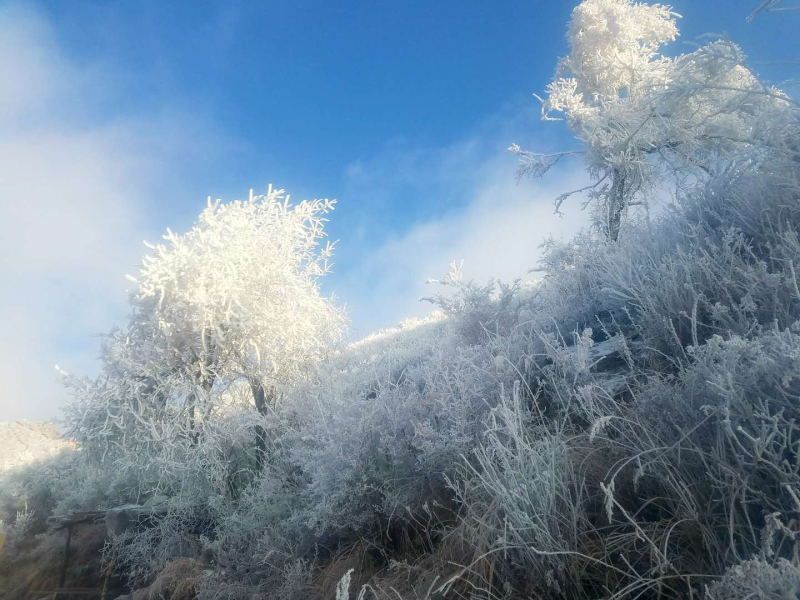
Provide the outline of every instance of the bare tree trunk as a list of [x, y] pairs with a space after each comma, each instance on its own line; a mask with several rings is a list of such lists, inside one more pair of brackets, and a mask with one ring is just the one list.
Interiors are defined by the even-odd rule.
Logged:
[[[273, 386], [266, 390], [263, 384], [260, 380], [252, 377], [248, 379], [253, 396], [256, 408], [263, 417], [268, 413], [269, 409], [274, 406], [276, 395], [275, 387]], [[259, 424], [256, 428], [256, 450], [257, 470], [261, 471], [266, 455], [266, 430]]]
[[[190, 394], [189, 399], [190, 404], [189, 413], [189, 426], [192, 446], [196, 445], [199, 439], [199, 427], [196, 421], [196, 414], [200, 398], [200, 394], [195, 391]], [[207, 400], [215, 381], [215, 376], [210, 372], [205, 375], [201, 375], [200, 382], [200, 386], [202, 390], [202, 394]], [[201, 412], [203, 419], [208, 417], [208, 410]]]
[[625, 190], [626, 176], [617, 169], [613, 169], [612, 182], [606, 201], [607, 209], [606, 223], [608, 239], [613, 242], [618, 241], [622, 217], [626, 205]]
[[189, 399], [190, 406], [189, 409], [189, 434], [191, 445], [194, 446], [196, 445], [199, 437], [196, 428], [196, 421], [195, 417], [196, 405], [196, 395], [194, 392], [190, 394]]

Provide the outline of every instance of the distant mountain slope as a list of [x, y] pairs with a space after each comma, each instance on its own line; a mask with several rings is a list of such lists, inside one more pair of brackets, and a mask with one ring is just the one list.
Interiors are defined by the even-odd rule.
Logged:
[[0, 473], [47, 458], [73, 446], [72, 442], [63, 438], [54, 424], [42, 422], [17, 421], [15, 422], [0, 422]]

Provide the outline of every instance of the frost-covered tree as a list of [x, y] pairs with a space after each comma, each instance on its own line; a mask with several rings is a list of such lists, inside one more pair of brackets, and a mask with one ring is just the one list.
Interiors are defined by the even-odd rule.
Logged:
[[[737, 45], [720, 39], [688, 54], [670, 57], [662, 52], [664, 46], [678, 37], [677, 16], [668, 6], [637, 3], [630, 0], [586, 0], [574, 9], [568, 31], [570, 53], [559, 62], [555, 78], [547, 87], [547, 97], [541, 101], [544, 119], [563, 119], [584, 147], [593, 184], [587, 188], [598, 209], [598, 222], [609, 240], [617, 240], [624, 215], [630, 206], [646, 203], [646, 195], [667, 173], [680, 183], [691, 183], [726, 168], [736, 157], [746, 153], [748, 160], [768, 158], [775, 135], [787, 118], [789, 99], [777, 89], [764, 85], [744, 64], [744, 57]], [[527, 152], [515, 145], [511, 148], [521, 156], [520, 174], [541, 175], [564, 154], [544, 155]]]
[[242, 383], [252, 391], [252, 403], [263, 416], [277, 400], [280, 388], [295, 381], [340, 336], [344, 320], [342, 311], [320, 293], [317, 280], [328, 271], [332, 244], [323, 244], [325, 216], [335, 206], [331, 200], [311, 200], [292, 205], [284, 191], [270, 187], [265, 195], [251, 195], [247, 200], [224, 203], [210, 201], [192, 228], [183, 235], [167, 231], [163, 243], [152, 245], [136, 276], [130, 278], [136, 285], [131, 295], [132, 314], [128, 326], [112, 333], [104, 344], [104, 373], [97, 381], [78, 384], [75, 423], [91, 430], [92, 442], [136, 428], [138, 444], [143, 437], [158, 441], [187, 437], [196, 440], [201, 424], [209, 419], [222, 402], [242, 393]]
[[229, 203], [210, 202], [192, 229], [181, 236], [168, 230], [163, 243], [152, 247], [152, 253], [145, 257], [136, 281], [138, 288], [133, 298], [137, 324], [152, 332], [169, 355], [168, 360], [206, 394], [216, 382], [246, 378], [253, 392], [256, 407], [263, 413], [275, 398], [276, 387], [292, 381], [340, 335], [343, 317], [340, 311], [320, 293], [316, 280], [328, 271], [332, 244], [320, 246], [326, 214], [335, 206], [330, 200], [305, 201], [293, 206], [282, 190], [270, 188], [267, 194]]

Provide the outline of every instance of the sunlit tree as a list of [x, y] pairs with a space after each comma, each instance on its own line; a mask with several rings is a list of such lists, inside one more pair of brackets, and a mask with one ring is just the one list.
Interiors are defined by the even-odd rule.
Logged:
[[270, 188], [266, 195], [228, 203], [210, 202], [192, 229], [181, 236], [168, 230], [163, 243], [153, 247], [150, 255], [145, 257], [136, 280], [138, 289], [134, 296], [137, 317], [159, 338], [175, 367], [207, 394], [216, 381], [243, 378], [249, 382], [257, 408], [263, 413], [275, 398], [275, 387], [293, 381], [339, 335], [343, 321], [341, 312], [319, 292], [317, 279], [328, 271], [332, 245], [320, 246], [326, 214], [335, 206], [332, 200], [305, 201], [293, 206], [283, 191]]
[[[783, 93], [762, 83], [744, 64], [744, 56], [737, 46], [725, 40], [715, 41], [690, 53], [672, 57], [663, 53], [664, 46], [678, 37], [677, 16], [668, 6], [640, 4], [629, 0], [586, 0], [574, 9], [568, 31], [570, 53], [560, 61], [554, 79], [548, 86], [542, 105], [544, 119], [563, 119], [583, 146], [593, 184], [586, 189], [598, 209], [598, 224], [610, 240], [617, 240], [626, 209], [645, 202], [648, 193], [669, 174], [680, 182], [698, 181], [726, 167], [745, 151], [749, 160], [768, 157], [775, 131], [788, 117], [789, 100]], [[520, 174], [540, 175], [567, 153], [544, 155], [523, 151], [516, 145], [511, 148], [521, 156]]]
[[137, 285], [131, 295], [132, 310], [129, 325], [110, 334], [104, 344], [104, 373], [97, 381], [80, 385], [80, 424], [85, 427], [90, 414], [93, 441], [117, 434], [130, 425], [156, 439], [197, 438], [199, 427], [240, 382], [247, 382], [257, 412], [265, 415], [279, 398], [280, 388], [297, 380], [340, 336], [344, 320], [342, 311], [320, 293], [317, 280], [328, 272], [332, 244], [323, 244], [325, 216], [335, 206], [331, 200], [311, 200], [292, 205], [283, 190], [270, 188], [266, 194], [228, 203], [210, 202], [193, 227], [183, 235], [167, 231], [162, 243], [151, 246], [136, 276], [129, 278]]

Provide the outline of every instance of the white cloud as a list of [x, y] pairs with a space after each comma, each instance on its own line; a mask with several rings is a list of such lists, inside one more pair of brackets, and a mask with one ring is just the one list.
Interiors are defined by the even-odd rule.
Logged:
[[[11, 5], [0, 9], [0, 264], [2, 331], [0, 338], [0, 420], [57, 417], [66, 397], [54, 368], [56, 362], [72, 372], [85, 373], [97, 370], [98, 334], [106, 331], [125, 314], [126, 295], [123, 275], [136, 267], [143, 238], [153, 239], [156, 230], [149, 226], [145, 200], [163, 180], [160, 164], [170, 152], [169, 144], [179, 145], [180, 126], [163, 127], [165, 119], [101, 119], [94, 116], [93, 105], [114, 75], [94, 66], [72, 62], [57, 45], [48, 24], [37, 12]], [[173, 141], [163, 143], [164, 130]]]
[[54, 54], [48, 34], [46, 24], [33, 13], [12, 5], [0, 6], [0, 26], [3, 34], [0, 38], [0, 119], [4, 125], [29, 113], [40, 109], [42, 105], [54, 97], [59, 89], [63, 89], [68, 75], [66, 65], [58, 64], [58, 56]]
[[[473, 187], [459, 191], [463, 201], [443, 214], [418, 221], [401, 234], [370, 251], [342, 274], [341, 294], [348, 303], [355, 337], [370, 330], [391, 325], [406, 317], [421, 316], [433, 308], [419, 299], [437, 292], [424, 282], [444, 276], [451, 261], [463, 261], [463, 277], [483, 283], [491, 279], [509, 282], [532, 277], [528, 273], [536, 267], [542, 254], [541, 244], [549, 238], [568, 239], [588, 224], [587, 215], [580, 209], [580, 200], [564, 203], [561, 216], [554, 213], [554, 199], [562, 192], [580, 187], [587, 180], [581, 166], [575, 165], [551, 173], [541, 180], [516, 182], [514, 157], [496, 153], [496, 144], [489, 144], [489, 154], [464, 151], [472, 142], [454, 145], [453, 152], [440, 152], [435, 165], [425, 165], [447, 180], [457, 173], [468, 174]], [[384, 178], [376, 178], [376, 185], [380, 185]], [[398, 157], [391, 155], [391, 162], [395, 163]]]

